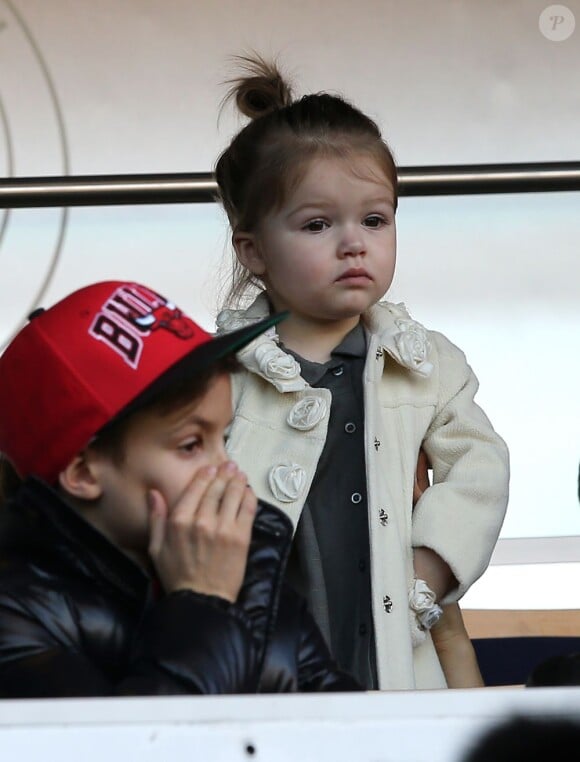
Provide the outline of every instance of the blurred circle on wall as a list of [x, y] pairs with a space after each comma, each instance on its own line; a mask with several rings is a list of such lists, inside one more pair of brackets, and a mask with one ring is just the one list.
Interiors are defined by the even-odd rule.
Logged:
[[[0, 176], [5, 178], [55, 176], [68, 175], [68, 154], [66, 136], [57, 92], [47, 63], [25, 19], [10, 0], [0, 0]], [[33, 208], [29, 209], [0, 209], [0, 351], [26, 320], [27, 316], [42, 298], [57, 266], [66, 230], [67, 210], [62, 208]]]

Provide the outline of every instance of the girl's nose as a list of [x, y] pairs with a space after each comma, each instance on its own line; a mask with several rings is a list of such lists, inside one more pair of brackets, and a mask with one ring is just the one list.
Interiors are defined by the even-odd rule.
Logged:
[[353, 228], [345, 229], [339, 244], [339, 253], [341, 257], [354, 256], [359, 256], [364, 254], [366, 249], [361, 232], [357, 225], [357, 229]]

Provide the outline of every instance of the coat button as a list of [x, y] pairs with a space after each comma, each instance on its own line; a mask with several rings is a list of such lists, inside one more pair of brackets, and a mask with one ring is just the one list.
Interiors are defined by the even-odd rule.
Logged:
[[383, 508], [379, 509], [379, 520], [382, 526], [386, 526], [388, 523], [388, 518], [389, 520], [388, 514]]
[[295, 404], [289, 412], [286, 421], [293, 428], [304, 431], [312, 429], [326, 415], [327, 407], [326, 402], [322, 399], [312, 396], [304, 398]]
[[347, 422], [344, 427], [345, 432], [349, 434], [354, 433], [356, 430], [356, 424], [352, 422]]
[[389, 614], [391, 613], [393, 604], [391, 599], [390, 596], [386, 595], [383, 598], [383, 607], [386, 613]]
[[351, 496], [351, 501], [353, 504], [357, 504], [361, 502], [362, 500], [362, 496], [359, 492], [354, 492]]
[[340, 376], [342, 376], [344, 372], [344, 366], [340, 366], [332, 370], [332, 374], [337, 377]]
[[306, 472], [300, 465], [292, 462], [285, 462], [272, 467], [268, 475], [270, 489], [278, 501], [283, 502], [292, 502], [298, 499], [304, 490], [306, 482]]

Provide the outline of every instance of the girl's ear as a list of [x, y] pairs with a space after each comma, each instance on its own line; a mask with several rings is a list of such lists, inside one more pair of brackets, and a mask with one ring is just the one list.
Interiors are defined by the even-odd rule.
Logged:
[[265, 274], [266, 268], [259, 243], [255, 233], [237, 232], [232, 235], [232, 242], [238, 259], [242, 265], [255, 275], [261, 276]]
[[102, 488], [98, 477], [98, 473], [90, 457], [87, 457], [87, 452], [85, 451], [74, 457], [60, 474], [58, 478], [60, 487], [70, 495], [83, 500], [94, 500], [102, 496]]

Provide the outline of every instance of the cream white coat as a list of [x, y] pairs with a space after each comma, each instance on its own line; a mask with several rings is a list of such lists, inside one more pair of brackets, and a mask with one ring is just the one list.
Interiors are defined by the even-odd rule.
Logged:
[[[414, 648], [408, 594], [413, 578], [413, 547], [430, 546], [448, 563], [459, 583], [444, 601], [458, 600], [487, 567], [504, 518], [508, 497], [509, 463], [507, 447], [473, 398], [479, 385], [462, 352], [440, 333], [428, 331], [410, 318], [404, 306], [381, 301], [364, 315], [369, 347], [364, 371], [365, 431], [373, 611], [376, 639], [379, 685], [382, 690], [446, 687], [445, 680], [430, 636]], [[296, 527], [313, 479], [326, 437], [332, 396], [327, 389], [311, 388], [301, 376], [299, 364], [279, 347], [274, 328], [254, 341], [238, 355], [246, 371], [233, 376], [234, 417], [227, 440], [228, 453], [245, 470], [258, 496], [286, 511]], [[268, 315], [268, 302], [262, 293], [247, 311], [223, 310], [218, 317], [218, 331], [233, 330]], [[412, 508], [412, 494], [419, 447], [423, 446], [433, 467], [433, 484]]]

